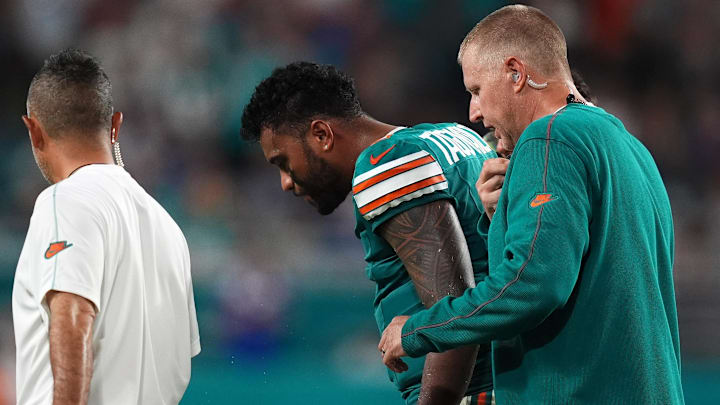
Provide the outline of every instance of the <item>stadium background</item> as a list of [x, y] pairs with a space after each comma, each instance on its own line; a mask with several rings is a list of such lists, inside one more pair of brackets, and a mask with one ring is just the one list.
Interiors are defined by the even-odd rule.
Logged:
[[[387, 0], [197, 1], [3, 0], [0, 6], [0, 225], [0, 404], [13, 403], [14, 344], [11, 314], [11, 291], [14, 272], [36, 195], [47, 186], [36, 168], [21, 121], [28, 83], [47, 55], [69, 45], [84, 48], [100, 58], [113, 83], [116, 109], [126, 114], [120, 140], [128, 171], [167, 208], [184, 230], [191, 248], [194, 284], [204, 352], [193, 361], [193, 378], [182, 404], [273, 403], [330, 404], [401, 403], [387, 379], [375, 347], [378, 338], [371, 312], [372, 284], [365, 279], [361, 246], [353, 234], [353, 214], [347, 202], [330, 217], [321, 218], [302, 201], [281, 193], [276, 171], [263, 161], [258, 147], [239, 141], [240, 115], [255, 85], [276, 66], [300, 59], [336, 64], [354, 76], [364, 108], [378, 119], [397, 124], [442, 121], [467, 122], [467, 102], [455, 56], [462, 37], [480, 18], [506, 2], [458, 0]], [[670, 192], [676, 223], [676, 287], [682, 345], [684, 386], [688, 404], [720, 403], [720, 223], [720, 88], [717, 77], [720, 72], [720, 1], [607, 0], [559, 1], [529, 1], [544, 10], [560, 24], [568, 39], [571, 65], [582, 72], [604, 108], [620, 117], [654, 154]]]

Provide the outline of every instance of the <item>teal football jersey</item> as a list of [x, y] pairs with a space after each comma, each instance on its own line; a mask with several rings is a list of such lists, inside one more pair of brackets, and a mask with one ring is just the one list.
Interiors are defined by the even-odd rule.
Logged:
[[[374, 306], [376, 322], [381, 333], [395, 316], [413, 314], [425, 308], [416, 293], [415, 287], [401, 260], [390, 245], [377, 233], [378, 227], [388, 219], [411, 208], [442, 199], [449, 200], [454, 206], [469, 249], [476, 281], [484, 279], [487, 274], [488, 259], [486, 238], [478, 232], [478, 226], [483, 210], [475, 185], [481, 171], [484, 160], [497, 156], [477, 133], [459, 124], [445, 123], [441, 124], [422, 124], [408, 128], [398, 128], [376, 142], [361, 153], [356, 163], [352, 190], [357, 222], [356, 235], [361, 239], [365, 253], [367, 277], [376, 283]], [[402, 393], [407, 403], [417, 402], [425, 357], [404, 359], [410, 368], [407, 372], [397, 374], [388, 369], [390, 378]], [[481, 345], [472, 381], [466, 393], [471, 394], [492, 389], [492, 375], [488, 345]]]

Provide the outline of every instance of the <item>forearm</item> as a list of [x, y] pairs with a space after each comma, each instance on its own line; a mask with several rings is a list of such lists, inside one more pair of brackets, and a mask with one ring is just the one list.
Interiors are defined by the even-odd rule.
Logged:
[[[382, 227], [382, 235], [394, 248], [403, 262], [414, 283], [418, 295], [427, 309], [443, 297], [460, 295], [469, 287], [474, 287], [474, 277], [469, 252], [453, 206], [447, 201], [439, 201], [412, 209], [392, 220]], [[423, 373], [419, 404], [457, 404], [465, 394], [477, 357], [477, 346], [471, 346], [457, 349], [440, 354], [432, 354], [426, 357]]]
[[459, 348], [442, 353], [431, 353], [427, 355], [423, 372], [421, 390], [418, 401], [418, 405], [436, 405], [458, 404], [465, 395], [476, 360], [479, 347], [474, 345]]
[[[54, 381], [53, 400], [53, 405], [70, 405], [87, 404], [93, 368], [92, 333], [92, 326], [94, 319], [94, 310], [90, 306], [90, 313], [87, 307], [77, 307], [58, 295], [51, 303], [50, 327], [49, 334], [51, 367]], [[75, 296], [71, 299], [83, 299]], [[73, 294], [60, 293], [66, 295]]]
[[488, 277], [475, 288], [467, 291], [460, 297], [449, 297], [440, 301], [432, 307], [409, 318], [402, 331], [402, 345], [409, 356], [416, 357], [432, 352], [442, 352], [470, 344], [488, 343], [494, 340], [515, 336], [538, 324], [556, 308], [562, 299], [542, 291], [541, 284], [530, 283], [526, 280], [518, 280], [513, 283], [513, 279], [500, 281], [497, 277]]

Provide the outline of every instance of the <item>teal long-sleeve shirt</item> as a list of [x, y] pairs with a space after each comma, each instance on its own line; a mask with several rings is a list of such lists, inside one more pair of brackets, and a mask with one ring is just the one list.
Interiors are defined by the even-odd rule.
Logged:
[[444, 351], [463, 345], [491, 342], [497, 404], [589, 404], [610, 403], [683, 404], [680, 376], [680, 348], [672, 273], [674, 250], [674, 238], [670, 204], [662, 179], [649, 152], [616, 118], [597, 107], [573, 104], [534, 122], [523, 133], [514, 150], [498, 205], [488, 232], [489, 276], [458, 298], [446, 297], [429, 309], [411, 316], [403, 328], [402, 348], [411, 356]]

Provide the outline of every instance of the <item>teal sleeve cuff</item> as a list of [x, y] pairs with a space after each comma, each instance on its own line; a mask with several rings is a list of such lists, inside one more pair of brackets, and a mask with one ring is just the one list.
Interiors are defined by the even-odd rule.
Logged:
[[442, 343], [448, 340], [452, 340], [451, 334], [442, 333], [438, 336], [432, 332], [452, 317], [452, 313], [451, 306], [456, 297], [447, 296], [437, 302], [430, 308], [414, 314], [409, 318], [403, 327], [402, 334], [402, 343], [404, 351], [411, 357], [419, 357], [431, 352], [441, 352], [456, 347], [452, 343], [445, 345]]
[[407, 321], [403, 327], [402, 332], [402, 338], [401, 340], [403, 349], [407, 353], [409, 357], [420, 357], [427, 354], [431, 351], [431, 347], [423, 345], [423, 341], [418, 333], [410, 333], [408, 332], [413, 331], [418, 327], [423, 325], [419, 321], [420, 315], [428, 311], [425, 310], [412, 315]]

